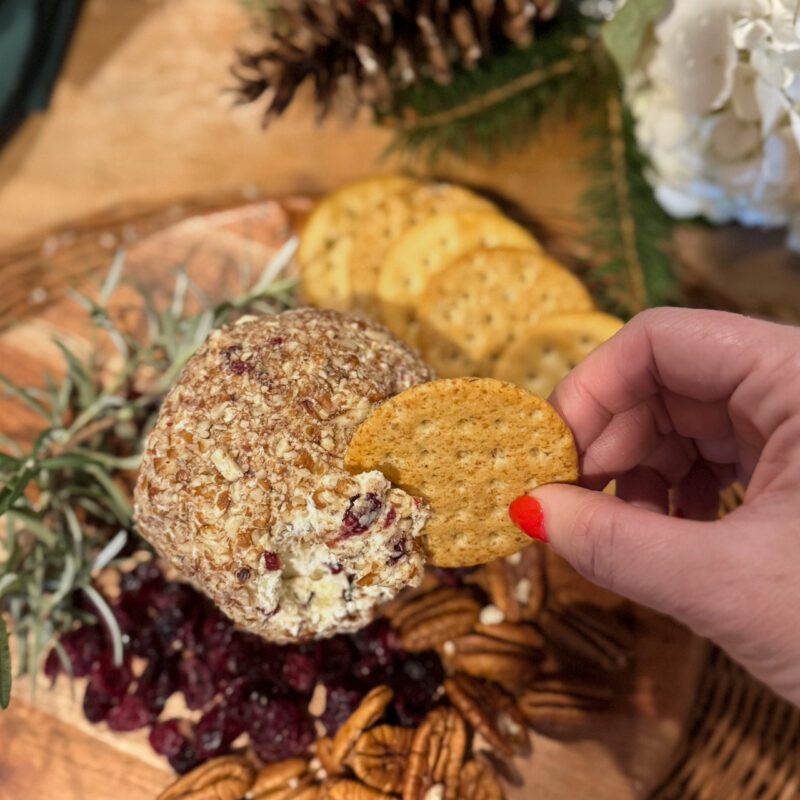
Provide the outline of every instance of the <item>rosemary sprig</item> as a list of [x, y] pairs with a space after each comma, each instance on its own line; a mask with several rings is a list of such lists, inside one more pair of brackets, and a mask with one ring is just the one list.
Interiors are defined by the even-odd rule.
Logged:
[[[151, 293], [139, 286], [140, 305], [146, 317], [147, 333], [142, 339], [117, 322], [109, 306], [123, 274], [124, 256], [118, 254], [95, 300], [77, 294], [74, 298], [88, 310], [93, 333], [105, 335], [122, 358], [123, 366], [110, 382], [101, 380], [106, 357], [98, 346], [84, 359], [59, 342], [66, 370], [62, 379], [47, 374], [44, 389], [18, 386], [0, 375], [0, 389], [33, 411], [43, 422], [41, 431], [29, 449], [5, 436], [0, 441], [0, 520], [0, 612], [5, 612], [10, 623], [9, 629], [0, 615], [0, 707], [5, 708], [9, 701], [12, 676], [8, 637], [16, 638], [16, 674], [34, 673], [33, 688], [43, 652], [53, 643], [67, 674], [71, 674], [70, 664], [56, 637], [78, 621], [101, 621], [110, 636], [116, 661], [122, 658], [122, 639], [115, 617], [93, 582], [98, 572], [146, 543], [137, 538], [132, 521], [131, 492], [143, 438], [154, 421], [163, 398], [187, 360], [204, 341], [210, 330], [249, 312], [275, 313], [292, 305], [293, 281], [281, 277], [297, 245], [293, 238], [281, 250], [254, 281], [245, 266], [241, 270], [246, 291], [222, 303], [213, 305], [183, 269], [176, 272], [172, 297], [166, 308], [160, 308]], [[196, 314], [187, 313], [187, 299], [193, 295], [202, 309]]]

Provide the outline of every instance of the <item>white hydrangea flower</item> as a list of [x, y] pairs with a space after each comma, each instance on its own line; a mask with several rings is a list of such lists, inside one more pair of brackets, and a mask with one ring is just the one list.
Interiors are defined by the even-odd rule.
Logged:
[[800, 22], [796, 18], [796, 0], [674, 0], [669, 12], [655, 25], [653, 38], [644, 48], [639, 65], [627, 81], [626, 94], [636, 125], [637, 142], [652, 162], [648, 175], [657, 198], [668, 213], [679, 218], [703, 216], [716, 223], [736, 221], [746, 225], [789, 225], [788, 245], [800, 251]]

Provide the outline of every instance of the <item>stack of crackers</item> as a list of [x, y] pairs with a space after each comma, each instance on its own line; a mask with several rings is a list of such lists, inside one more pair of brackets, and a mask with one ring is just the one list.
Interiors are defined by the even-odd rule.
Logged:
[[593, 349], [620, 329], [622, 321], [597, 311], [586, 288], [576, 276], [544, 252], [530, 232], [502, 214], [492, 202], [462, 187], [444, 183], [424, 183], [400, 175], [363, 180], [349, 185], [322, 200], [311, 215], [301, 237], [298, 255], [304, 298], [315, 307], [357, 312], [386, 324], [395, 334], [419, 350], [441, 377], [489, 376], [519, 386], [546, 398], [558, 381]]

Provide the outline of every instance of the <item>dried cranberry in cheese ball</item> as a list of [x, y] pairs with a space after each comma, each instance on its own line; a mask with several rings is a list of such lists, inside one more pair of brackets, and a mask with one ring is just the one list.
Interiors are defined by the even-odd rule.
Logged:
[[335, 312], [304, 309], [242, 320], [214, 332], [187, 365], [164, 402], [157, 424], [147, 440], [135, 496], [136, 520], [141, 534], [185, 576], [203, 590], [241, 627], [277, 642], [290, 642], [355, 630], [370, 622], [375, 606], [421, 579], [426, 556], [419, 535], [428, 513], [412, 496], [392, 486], [379, 471], [350, 476], [343, 468], [343, 455], [355, 429], [376, 406], [405, 389], [434, 378], [432, 370], [383, 326]]

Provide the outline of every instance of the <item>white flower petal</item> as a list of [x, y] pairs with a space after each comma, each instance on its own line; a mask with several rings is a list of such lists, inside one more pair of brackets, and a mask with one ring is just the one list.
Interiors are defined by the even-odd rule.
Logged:
[[755, 84], [755, 91], [757, 100], [762, 116], [762, 121], [761, 125], [762, 135], [766, 136], [773, 131], [788, 109], [788, 101], [780, 90], [758, 78]]
[[655, 197], [664, 210], [673, 217], [685, 219], [695, 217], [704, 213], [705, 207], [698, 199], [674, 187], [664, 184], [660, 184], [655, 187]]
[[676, 4], [675, 11], [682, 10], [680, 15], [672, 12], [660, 26], [662, 45], [652, 65], [651, 77], [669, 85], [674, 93], [679, 108], [687, 112], [701, 112], [720, 107], [729, 97], [733, 83], [733, 74], [737, 61], [736, 49], [731, 35], [732, 23], [730, 17], [723, 12], [713, 13], [707, 6], [714, 3], [704, 3], [700, 8], [696, 7], [686, 10], [684, 5]]
[[771, 29], [767, 22], [762, 19], [740, 19], [732, 26], [732, 35], [735, 46], [740, 50], [752, 50], [768, 39], [771, 34]]
[[738, 63], [734, 72], [734, 82], [731, 96], [731, 100], [734, 111], [741, 121], [754, 122], [760, 120], [761, 112], [755, 93], [755, 87], [756, 73], [753, 67], [744, 63]]
[[744, 158], [756, 148], [761, 139], [759, 126], [754, 123], [743, 123], [732, 114], [726, 113], [718, 115], [710, 140], [710, 147], [719, 158], [728, 161], [732, 161]]

